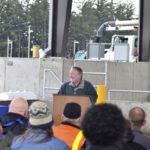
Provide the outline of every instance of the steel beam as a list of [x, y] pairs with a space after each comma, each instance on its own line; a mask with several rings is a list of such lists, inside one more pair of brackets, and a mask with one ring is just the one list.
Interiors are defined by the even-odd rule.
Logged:
[[150, 61], [150, 15], [149, 17], [150, 13], [150, 0], [140, 0], [140, 21], [139, 36], [139, 61], [148, 62]]
[[72, 0], [54, 0], [53, 3], [53, 25], [52, 42], [52, 50], [51, 55], [53, 56], [64, 57], [66, 52], [66, 48], [68, 36], [69, 26], [70, 18], [71, 14]]

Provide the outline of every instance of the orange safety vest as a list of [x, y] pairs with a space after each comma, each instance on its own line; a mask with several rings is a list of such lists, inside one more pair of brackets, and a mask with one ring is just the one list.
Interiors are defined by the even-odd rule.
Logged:
[[82, 133], [82, 131], [78, 128], [77, 128], [74, 126], [63, 124], [59, 124], [61, 125], [54, 126], [53, 129], [53, 133], [55, 137], [63, 141], [69, 146], [70, 150], [80, 150], [84, 144], [86, 139], [85, 138]]

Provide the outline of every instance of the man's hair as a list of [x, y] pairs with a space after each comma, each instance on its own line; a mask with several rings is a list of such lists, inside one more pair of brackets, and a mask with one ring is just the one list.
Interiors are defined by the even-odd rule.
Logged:
[[80, 75], [81, 73], [81, 77], [83, 75], [83, 71], [80, 67], [76, 66], [72, 66], [73, 69], [77, 70]]
[[76, 119], [80, 117], [81, 115], [81, 106], [79, 104], [72, 102], [68, 103], [67, 103], [64, 108], [63, 115], [68, 118], [72, 119]]
[[129, 120], [130, 120], [133, 127], [137, 126], [135, 127], [141, 127], [143, 124], [145, 120], [146, 115], [144, 110], [140, 107], [136, 107], [132, 108], [129, 112]]
[[85, 136], [89, 141], [95, 145], [106, 145], [120, 140], [121, 139], [122, 139], [125, 129], [125, 121], [121, 111], [116, 105], [110, 104], [102, 104], [98, 105], [95, 105], [90, 108], [87, 112], [83, 118], [81, 126], [83, 130], [83, 132]]

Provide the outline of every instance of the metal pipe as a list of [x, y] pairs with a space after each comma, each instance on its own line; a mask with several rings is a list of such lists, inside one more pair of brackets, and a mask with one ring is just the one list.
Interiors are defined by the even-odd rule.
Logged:
[[138, 20], [124, 20], [122, 21], [116, 20], [115, 23], [116, 26], [132, 26], [130, 25], [135, 26], [136, 26], [140, 23], [139, 22]]
[[107, 73], [103, 72], [82, 72], [85, 74], [98, 75], [105, 75]]
[[49, 69], [44, 69], [45, 74], [46, 72], [50, 72], [61, 85], [62, 83], [62, 82], [53, 70]]
[[110, 26], [114, 26], [115, 25], [115, 21], [107, 21], [109, 22], [104, 22], [99, 28], [97, 31], [96, 36], [97, 37], [102, 37], [104, 30], [105, 32], [106, 27]]
[[121, 21], [117, 20], [118, 21], [109, 21], [105, 22], [101, 25], [97, 31], [96, 36], [98, 38], [102, 37], [104, 30], [105, 32], [106, 27], [110, 26], [114, 27], [115, 26], [132, 26], [130, 25], [135, 26], [136, 26], [140, 23], [139, 22], [138, 20], [125, 20]]
[[134, 90], [125, 90], [115, 89], [111, 89], [113, 90], [108, 90], [108, 100], [110, 100], [110, 93], [113, 92], [122, 92], [135, 93], [150, 93], [150, 91], [146, 91]]
[[106, 60], [105, 65], [105, 86], [107, 86], [107, 74], [108, 76], [107, 72], [108, 68], [108, 64]]

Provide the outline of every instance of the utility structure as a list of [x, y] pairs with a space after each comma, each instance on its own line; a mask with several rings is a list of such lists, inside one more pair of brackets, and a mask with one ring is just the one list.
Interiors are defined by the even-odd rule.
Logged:
[[119, 30], [117, 31], [122, 30], [133, 30], [134, 28], [139, 26], [139, 21], [137, 20], [125, 20], [119, 21], [121, 20], [118, 20], [114, 21], [109, 21], [105, 22], [101, 25], [97, 31], [96, 36], [97, 38], [101, 38], [103, 36], [103, 32], [106, 30], [114, 30], [116, 31]]
[[[51, 17], [50, 19], [52, 19], [51, 25], [49, 31], [51, 30], [51, 34], [50, 32], [49, 36], [52, 35], [51, 37], [51, 41], [48, 42], [49, 45], [45, 52], [46, 53], [50, 52], [50, 55], [53, 56], [57, 56], [64, 57], [65, 55], [65, 51], [67, 43], [67, 41], [69, 26], [70, 16], [71, 14], [72, 0], [48, 0], [49, 4], [51, 4], [50, 7]], [[139, 20], [139, 35], [138, 33], [139, 39], [138, 43], [139, 47], [139, 61], [150, 61], [150, 29], [149, 31], [150, 21], [149, 17], [150, 11], [150, 1], [148, 0], [139, 0], [140, 5]], [[49, 26], [50, 24], [50, 20], [49, 21]]]

